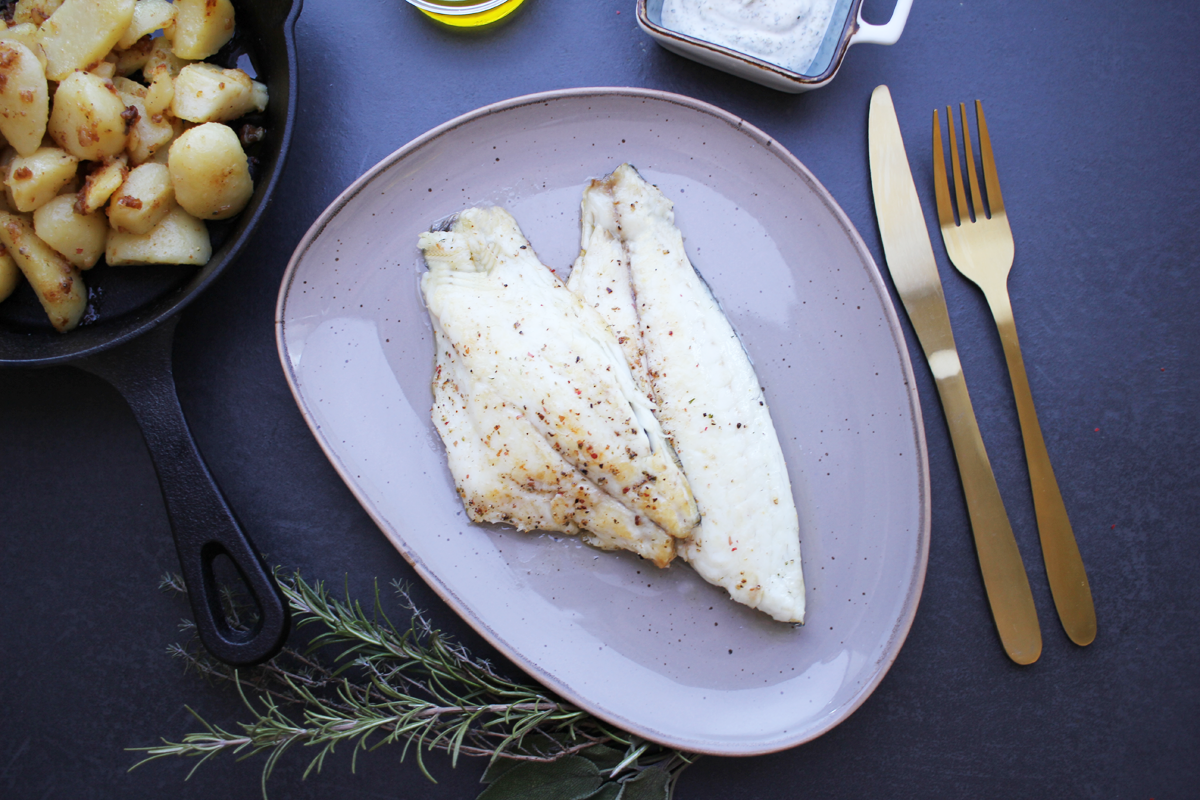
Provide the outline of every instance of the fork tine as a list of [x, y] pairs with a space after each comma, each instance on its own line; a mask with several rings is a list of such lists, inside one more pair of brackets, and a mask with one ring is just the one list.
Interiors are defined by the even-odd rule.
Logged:
[[984, 208], [981, 195], [980, 188], [968, 123], [968, 119], [966, 115], [965, 104], [960, 103], [960, 117], [962, 126], [964, 149], [964, 153], [971, 192], [972, 205], [975, 211], [975, 218], [978, 219], [984, 215]]
[[955, 222], [945, 165], [946, 156], [942, 139], [938, 108], [933, 110], [933, 160], [935, 193], [939, 222], [941, 226], [953, 226]]
[[992, 216], [1004, 213], [1004, 206], [992, 149], [981, 101], [977, 99], [975, 103], [976, 107], [977, 123], [981, 154], [989, 206]]
[[951, 106], [947, 106], [947, 126], [950, 140], [951, 162], [954, 183], [955, 197], [958, 207], [960, 224], [968, 224], [971, 220], [965, 193], [959, 157], [957, 137], [955, 129], [953, 112]]

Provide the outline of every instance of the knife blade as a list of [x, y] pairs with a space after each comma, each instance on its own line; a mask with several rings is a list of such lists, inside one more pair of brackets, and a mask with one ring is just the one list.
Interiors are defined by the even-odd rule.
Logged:
[[886, 263], [933, 374], [946, 417], [963, 486], [985, 590], [1000, 639], [1011, 660], [1019, 664], [1031, 664], [1039, 658], [1042, 644], [1040, 628], [1028, 578], [984, 447], [959, 360], [934, 255], [888, 87], [881, 84], [872, 93], [869, 111], [869, 154], [873, 195]]

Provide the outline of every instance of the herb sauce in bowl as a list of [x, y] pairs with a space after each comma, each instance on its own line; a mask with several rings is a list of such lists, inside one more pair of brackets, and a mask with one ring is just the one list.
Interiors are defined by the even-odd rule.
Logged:
[[691, 37], [725, 47], [802, 74], [806, 73], [818, 51], [828, 28], [836, 0], [663, 0], [661, 18], [663, 27]]

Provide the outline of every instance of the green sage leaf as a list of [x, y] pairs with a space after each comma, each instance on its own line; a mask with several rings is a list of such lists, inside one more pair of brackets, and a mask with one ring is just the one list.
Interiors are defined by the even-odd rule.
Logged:
[[621, 794], [621, 800], [668, 800], [670, 776], [667, 772], [657, 767], [648, 767], [623, 783], [623, 790]]
[[600, 787], [596, 792], [588, 797], [587, 800], [621, 800], [623, 787], [618, 782], [607, 782]]
[[477, 800], [585, 800], [601, 786], [603, 781], [595, 764], [583, 757], [571, 755], [552, 762], [522, 762], [499, 777], [478, 796]]
[[485, 784], [489, 784], [493, 783], [505, 774], [518, 766], [523, 762], [505, 758], [497, 758], [488, 765], [480, 782]]
[[580, 754], [596, 765], [602, 772], [612, 769], [618, 765], [625, 756], [623, 751], [604, 745], [595, 745], [584, 750]]

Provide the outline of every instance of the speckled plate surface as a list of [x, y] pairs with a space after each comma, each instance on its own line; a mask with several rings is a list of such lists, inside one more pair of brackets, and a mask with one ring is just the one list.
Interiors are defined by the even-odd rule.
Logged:
[[[694, 752], [734, 755], [771, 752], [808, 741], [840, 723], [867, 698], [891, 665], [909, 629], [923, 584], [929, 541], [929, 478], [922, 422], [903, 335], [877, 267], [849, 221], [823, 187], [797, 160], [752, 126], [714, 107], [677, 95], [637, 89], [577, 89], [518, 98], [452, 120], [399, 149], [347, 189], [310, 228], [291, 261], [280, 292], [276, 325], [281, 360], [300, 409], [328, 457], [383, 532], [443, 598], [502, 652], [559, 695], [636, 734]], [[433, 336], [417, 285], [423, 264], [415, 244], [419, 231], [471, 204], [501, 204], [513, 212], [544, 263], [565, 277], [578, 251], [578, 207], [584, 184], [629, 161], [672, 198], [691, 259], [717, 295], [755, 362], [781, 438], [799, 514], [808, 603], [806, 626], [787, 625], [735, 604], [680, 562], [663, 571], [628, 554], [601, 553], [570, 537], [475, 525], [464, 514], [430, 416]]]

